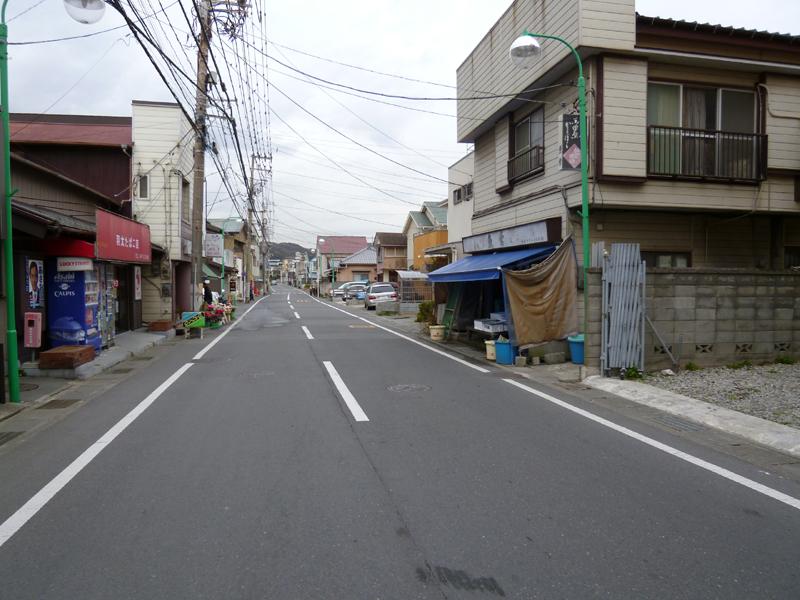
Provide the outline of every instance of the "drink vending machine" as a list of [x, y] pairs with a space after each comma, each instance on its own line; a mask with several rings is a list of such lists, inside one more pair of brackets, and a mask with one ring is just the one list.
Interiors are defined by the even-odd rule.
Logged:
[[55, 259], [51, 259], [46, 270], [48, 282], [47, 290], [49, 303], [47, 314], [49, 340], [52, 346], [75, 345], [93, 345], [96, 352], [100, 352], [102, 345], [97, 316], [100, 294], [97, 269], [82, 271], [58, 271]]

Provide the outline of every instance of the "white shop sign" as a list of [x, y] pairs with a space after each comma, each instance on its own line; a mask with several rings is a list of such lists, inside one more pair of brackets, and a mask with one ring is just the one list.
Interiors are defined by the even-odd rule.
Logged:
[[62, 272], [89, 271], [93, 270], [94, 267], [93, 260], [89, 258], [75, 257], [57, 257], [57, 271]]
[[463, 239], [463, 248], [465, 253], [472, 253], [490, 250], [496, 250], [548, 242], [547, 222], [542, 221], [501, 230], [471, 236]]

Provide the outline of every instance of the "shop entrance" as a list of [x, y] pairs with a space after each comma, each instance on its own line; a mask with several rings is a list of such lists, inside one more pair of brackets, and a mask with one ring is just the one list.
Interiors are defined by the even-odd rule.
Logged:
[[131, 330], [131, 301], [132, 295], [130, 282], [131, 274], [131, 270], [129, 266], [116, 265], [115, 270], [116, 300], [115, 326], [117, 333]]

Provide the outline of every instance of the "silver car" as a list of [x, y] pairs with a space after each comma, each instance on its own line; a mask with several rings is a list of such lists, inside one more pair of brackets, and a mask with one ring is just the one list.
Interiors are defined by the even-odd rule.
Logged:
[[398, 296], [394, 287], [388, 283], [378, 283], [372, 285], [367, 289], [365, 297], [364, 305], [366, 309], [375, 309], [377, 305], [382, 302], [392, 301], [396, 301]]

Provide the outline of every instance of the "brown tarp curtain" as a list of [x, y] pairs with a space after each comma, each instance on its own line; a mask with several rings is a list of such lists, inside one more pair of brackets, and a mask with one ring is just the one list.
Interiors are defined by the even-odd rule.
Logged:
[[577, 266], [572, 239], [568, 237], [546, 260], [527, 269], [518, 271], [504, 270], [508, 303], [513, 321], [516, 345], [532, 344], [565, 338], [577, 332], [578, 328], [577, 295]]

